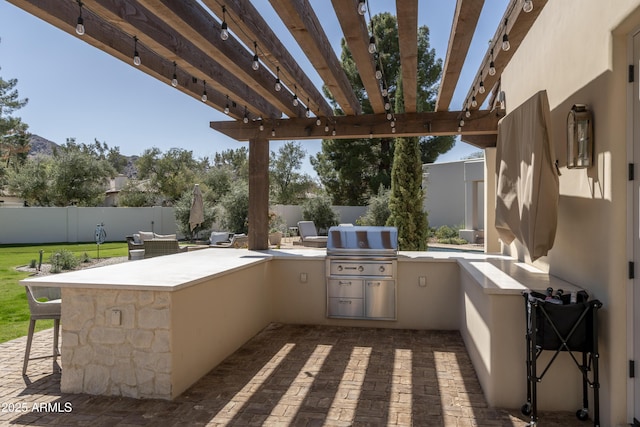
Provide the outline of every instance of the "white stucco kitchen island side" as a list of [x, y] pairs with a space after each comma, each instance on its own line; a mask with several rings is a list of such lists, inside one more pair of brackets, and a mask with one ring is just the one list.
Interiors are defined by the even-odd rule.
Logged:
[[[524, 302], [521, 294], [524, 289], [545, 289], [549, 286], [571, 290], [572, 285], [500, 255], [454, 252], [400, 252], [398, 258], [397, 295], [397, 319], [392, 321], [326, 318], [325, 250], [316, 249], [252, 251], [239, 249], [213, 248], [22, 280], [21, 285], [62, 287], [62, 373], [61, 388], [62, 392], [167, 399], [175, 398], [255, 335], [271, 323], [333, 325], [406, 329], [460, 330], [488, 402], [491, 406], [518, 408], [526, 398]], [[581, 404], [580, 377], [570, 372], [562, 372], [540, 385], [540, 409], [573, 410]]]

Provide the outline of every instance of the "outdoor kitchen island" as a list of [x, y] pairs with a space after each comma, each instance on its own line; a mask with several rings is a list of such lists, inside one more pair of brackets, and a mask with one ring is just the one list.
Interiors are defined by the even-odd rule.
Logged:
[[[509, 258], [475, 253], [431, 252], [398, 252], [396, 320], [339, 319], [326, 317], [325, 250], [314, 249], [253, 251], [213, 248], [55, 275], [25, 279], [20, 284], [35, 286], [58, 286], [62, 288], [62, 370], [61, 390], [65, 392], [150, 398], [173, 399], [271, 323], [331, 325], [405, 329], [460, 330], [489, 405], [512, 408], [520, 407], [526, 394], [523, 303], [521, 293], [528, 285], [533, 289], [544, 289], [548, 286], [570, 289], [570, 285], [544, 273], [525, 268]], [[566, 381], [564, 372], [541, 385], [540, 409], [573, 409], [580, 400], [580, 381]]]

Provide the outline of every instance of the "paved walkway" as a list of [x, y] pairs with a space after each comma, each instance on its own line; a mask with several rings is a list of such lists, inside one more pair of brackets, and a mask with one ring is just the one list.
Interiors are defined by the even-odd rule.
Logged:
[[[488, 408], [460, 335], [456, 332], [424, 331], [284, 325], [272, 325], [254, 338], [174, 401], [151, 400], [67, 394], [60, 392], [60, 373], [52, 373], [51, 358], [30, 362], [27, 377], [20, 375], [26, 338], [17, 339], [0, 345], [0, 425], [129, 426], [416, 426], [526, 426], [527, 420], [519, 412]], [[592, 424], [578, 421], [572, 413], [540, 413], [539, 426], [587, 426]], [[37, 333], [33, 348], [34, 355], [47, 353], [51, 348], [52, 330]]]

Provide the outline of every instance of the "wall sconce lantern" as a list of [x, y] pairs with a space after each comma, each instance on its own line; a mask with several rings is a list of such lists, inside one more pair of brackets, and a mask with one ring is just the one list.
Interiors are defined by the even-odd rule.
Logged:
[[567, 118], [567, 167], [571, 169], [576, 168], [587, 168], [593, 166], [593, 152], [594, 148], [593, 131], [593, 116], [591, 111], [587, 109], [586, 105], [580, 104], [575, 104], [571, 109]]

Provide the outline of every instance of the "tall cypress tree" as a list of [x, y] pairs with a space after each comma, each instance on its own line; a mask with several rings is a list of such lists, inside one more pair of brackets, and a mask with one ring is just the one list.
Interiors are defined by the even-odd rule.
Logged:
[[[404, 137], [395, 139], [395, 146], [393, 164], [391, 173], [390, 214], [387, 224], [398, 228], [398, 238], [399, 248], [403, 250], [418, 250], [422, 251], [427, 249], [428, 226], [427, 215], [423, 208], [424, 192], [422, 188], [422, 167], [420, 154], [419, 137]], [[402, 111], [404, 103], [403, 98], [402, 82], [400, 77], [396, 97], [396, 111]]]

